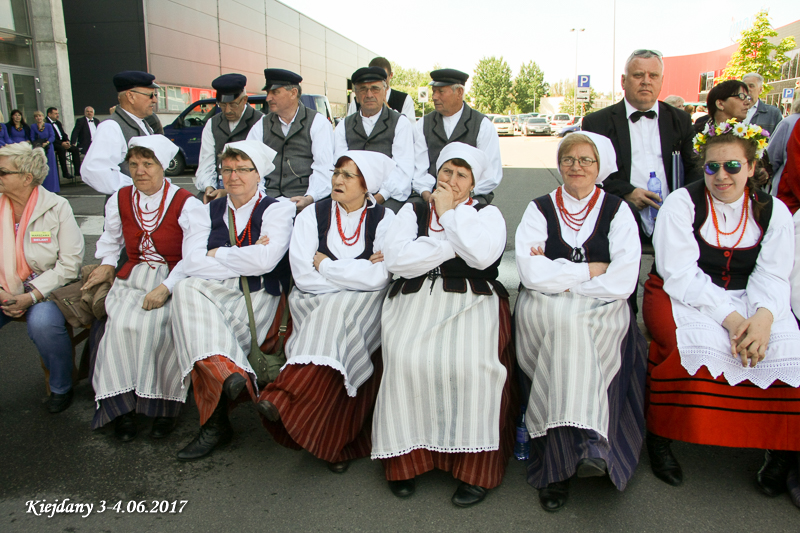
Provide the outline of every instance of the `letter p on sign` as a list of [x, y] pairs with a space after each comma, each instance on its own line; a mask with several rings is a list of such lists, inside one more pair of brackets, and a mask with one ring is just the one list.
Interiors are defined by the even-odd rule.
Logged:
[[588, 75], [579, 75], [578, 78], [578, 87], [590, 87], [590, 76]]

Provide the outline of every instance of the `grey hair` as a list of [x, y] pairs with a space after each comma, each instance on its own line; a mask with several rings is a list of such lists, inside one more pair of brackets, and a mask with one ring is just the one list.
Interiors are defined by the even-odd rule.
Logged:
[[32, 183], [35, 186], [39, 186], [45, 179], [49, 171], [49, 167], [47, 163], [47, 159], [43, 147], [33, 148], [29, 142], [19, 142], [21, 143], [8, 144], [0, 148], [0, 157], [8, 157], [16, 167], [21, 174], [31, 174], [33, 178]]
[[634, 59], [645, 59], [656, 58], [661, 66], [663, 76], [664, 66], [663, 59], [658, 55], [648, 51], [648, 52], [637, 54], [633, 53], [627, 58], [624, 69], [625, 75], [628, 75], [630, 65]]
[[800, 113], [800, 99], [796, 99], [793, 103], [792, 107], [791, 108], [791, 112], [792, 114], [796, 114]]
[[302, 94], [302, 89], [300, 85], [298, 84], [289, 84], [291, 85], [286, 85], [285, 88], [290, 91], [293, 89], [297, 89], [297, 93], [298, 99]]
[[744, 81], [748, 78], [753, 78], [753, 77], [757, 79], [759, 83], [763, 85], [764, 81], [764, 80], [763, 76], [756, 72], [751, 72], [742, 76], [742, 81]]
[[664, 99], [664, 103], [665, 103], [674, 107], [680, 107], [684, 105], [685, 101], [681, 96], [675, 95], [671, 95]]

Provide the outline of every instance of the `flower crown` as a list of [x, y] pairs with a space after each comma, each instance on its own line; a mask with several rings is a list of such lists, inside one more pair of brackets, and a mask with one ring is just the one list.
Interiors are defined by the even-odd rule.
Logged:
[[736, 118], [732, 118], [720, 124], [714, 124], [712, 120], [706, 124], [702, 133], [698, 133], [694, 138], [693, 143], [694, 152], [699, 154], [702, 146], [706, 145], [709, 138], [727, 134], [732, 134], [740, 138], [750, 140], [756, 144], [756, 159], [761, 159], [767, 146], [769, 139], [769, 132], [754, 124], [747, 124], [739, 122]]

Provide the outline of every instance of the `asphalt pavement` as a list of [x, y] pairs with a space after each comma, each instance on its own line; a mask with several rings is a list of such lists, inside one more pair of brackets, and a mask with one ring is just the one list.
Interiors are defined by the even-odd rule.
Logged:
[[[292, 451], [275, 444], [251, 406], [242, 405], [230, 415], [236, 434], [233, 443], [196, 463], [179, 463], [174, 456], [198, 432], [198, 414], [191, 397], [181, 414], [179, 426], [170, 437], [160, 442], [148, 438], [149, 420], [140, 417], [140, 435], [132, 442], [122, 444], [113, 438], [113, 425], [93, 432], [89, 428], [94, 409], [93, 393], [86, 379], [77, 385], [74, 404], [58, 416], [47, 414], [44, 381], [37, 353], [22, 324], [12, 323], [0, 331], [0, 453], [0, 532], [55, 531], [299, 531], [653, 531], [800, 531], [800, 515], [786, 495], [771, 499], [758, 493], [753, 479], [762, 461], [762, 451], [674, 443], [673, 448], [684, 469], [684, 485], [676, 489], [656, 479], [650, 471], [647, 453], [643, 452], [638, 470], [623, 493], [604, 478], [573, 480], [568, 505], [553, 515], [540, 509], [536, 490], [526, 483], [524, 464], [511, 459], [502, 485], [491, 491], [484, 502], [470, 509], [457, 509], [449, 500], [459, 483], [448, 474], [436, 471], [418, 477], [416, 494], [402, 501], [389, 492], [379, 461], [355, 460], [345, 474], [330, 473], [324, 462], [303, 451]], [[529, 201], [554, 189], [560, 182], [555, 167], [556, 138], [515, 138], [500, 139], [506, 170], [494, 202], [503, 212], [510, 230], [501, 275], [505, 286], [515, 291], [519, 281], [513, 261], [514, 231]], [[61, 194], [69, 198], [86, 238], [86, 263], [94, 263], [95, 242], [102, 230], [102, 198], [84, 185], [65, 185]], [[173, 180], [191, 190], [191, 175]], [[650, 268], [646, 257], [641, 272]], [[92, 504], [80, 509], [69, 504]]]

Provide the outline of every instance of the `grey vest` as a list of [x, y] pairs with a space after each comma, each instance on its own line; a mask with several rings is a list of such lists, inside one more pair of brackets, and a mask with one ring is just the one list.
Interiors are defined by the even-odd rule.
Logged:
[[442, 115], [438, 112], [434, 111], [424, 117], [423, 131], [428, 149], [429, 165], [429, 172], [433, 177], [437, 176], [436, 162], [442, 149], [451, 142], [461, 142], [477, 148], [477, 140], [481, 123], [485, 116], [474, 110], [464, 103], [462, 114], [449, 139], [445, 133]]
[[371, 134], [367, 136], [363, 124], [363, 120], [360, 111], [345, 118], [345, 132], [347, 145], [349, 150], [364, 150], [382, 153], [391, 158], [396, 126], [400, 117], [399, 113], [385, 106], [375, 124]]
[[307, 190], [310, 176], [312, 172], [313, 155], [311, 150], [312, 142], [310, 130], [317, 112], [307, 108], [300, 102], [298, 111], [288, 133], [284, 138], [278, 113], [268, 113], [263, 120], [263, 142], [278, 153], [274, 160], [275, 170], [266, 177], [266, 190], [268, 195], [276, 198], [282, 196], [289, 198], [295, 196], [304, 196]]
[[[118, 106], [113, 113], [107, 120], [111, 120], [117, 123], [121, 129], [127, 147], [128, 143], [132, 137], [145, 135], [145, 132], [143, 132], [132, 118]], [[127, 161], [122, 160], [119, 165], [120, 172], [125, 175], [130, 176], [129, 167]]]
[[215, 155], [215, 169], [219, 169], [219, 154], [223, 151], [225, 144], [238, 141], [245, 140], [250, 130], [261, 118], [263, 114], [247, 104], [237, 125], [232, 132], [229, 128], [228, 122], [224, 117], [223, 113], [216, 114], [211, 120], [211, 125], [215, 146], [214, 157]]

